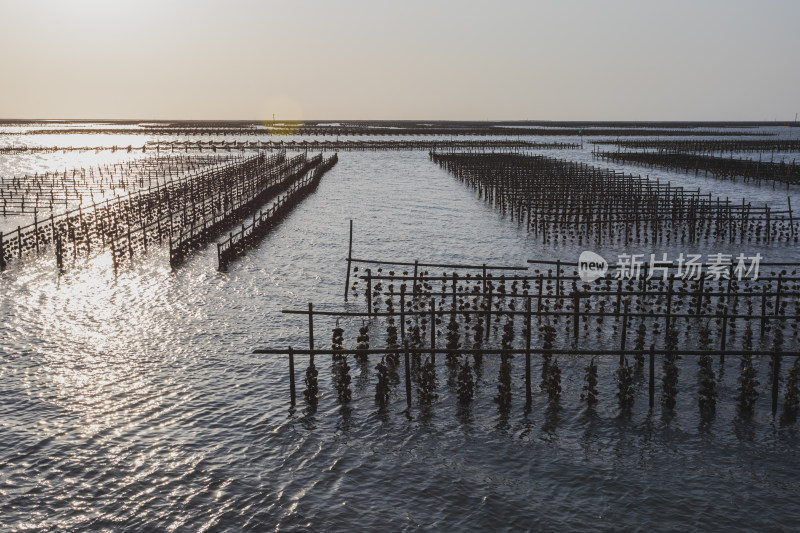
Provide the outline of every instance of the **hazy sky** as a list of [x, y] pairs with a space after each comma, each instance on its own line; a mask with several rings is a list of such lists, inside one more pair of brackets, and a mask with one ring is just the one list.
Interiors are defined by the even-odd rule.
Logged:
[[800, 0], [540, 1], [472, 1], [196, 0], [0, 0], [0, 118], [262, 119], [267, 118], [364, 119], [723, 120], [788, 120], [800, 109]]

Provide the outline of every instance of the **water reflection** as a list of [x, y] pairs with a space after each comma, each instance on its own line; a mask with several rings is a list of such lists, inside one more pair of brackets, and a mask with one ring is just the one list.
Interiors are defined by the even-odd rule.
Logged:
[[[509, 410], [494, 403], [500, 360], [489, 357], [475, 367], [476, 395], [469, 409], [460, 409], [452, 387], [438, 386], [439, 398], [425, 403], [415, 394], [412, 410], [406, 411], [403, 380], [394, 372], [391, 399], [385, 409], [375, 406], [375, 371], [360, 366], [351, 403], [342, 407], [331, 392], [329, 364], [319, 364], [320, 404], [310, 407], [300, 393], [304, 384], [298, 379], [298, 405], [289, 407], [285, 362], [251, 356], [257, 347], [304, 345], [306, 329], [280, 314], [280, 310], [313, 302], [341, 309], [342, 247], [349, 217], [357, 220], [357, 249], [373, 256], [470, 262], [487, 256], [507, 264], [548, 253], [523, 230], [503, 219], [417, 153], [348, 153], [313, 194], [243, 261], [221, 276], [214, 272], [214, 250], [203, 252], [178, 271], [170, 272], [165, 248], [155, 249], [114, 278], [107, 254], [78, 261], [59, 279], [49, 257], [1, 273], [0, 320], [3, 329], [0, 396], [0, 529], [54, 529], [232, 530], [273, 528], [278, 522], [288, 530], [333, 523], [356, 529], [390, 521], [435, 528], [454, 523], [477, 529], [496, 529], [498, 516], [511, 517], [520, 528], [569, 529], [648, 522], [651, 516], [690, 516], [697, 507], [720, 528], [740, 527], [732, 518], [745, 505], [753, 512], [753, 528], [768, 529], [793, 519], [798, 457], [797, 427], [772, 422], [763, 388], [752, 420], [737, 420], [730, 409], [737, 372], [720, 373], [720, 411], [708, 430], [700, 429], [689, 361], [684, 363], [676, 413], [647, 411], [642, 386], [629, 416], [615, 416], [615, 360], [599, 360], [599, 405], [587, 410], [579, 399], [583, 364], [561, 359], [564, 375], [561, 405], [548, 404], [547, 392], [534, 387], [533, 403], [525, 407], [522, 364], [512, 368], [513, 400]], [[25, 157], [17, 169], [88, 165], [80, 154]], [[747, 483], [761, 487], [733, 502], [729, 495]], [[97, 153], [96, 165], [128, 155]], [[551, 253], [571, 258], [575, 248], [559, 247]], [[367, 205], [353, 205], [359, 196], [372, 199]], [[767, 360], [754, 362], [766, 376]], [[561, 321], [558, 337], [570, 326]], [[436, 372], [448, 372], [440, 359]]]

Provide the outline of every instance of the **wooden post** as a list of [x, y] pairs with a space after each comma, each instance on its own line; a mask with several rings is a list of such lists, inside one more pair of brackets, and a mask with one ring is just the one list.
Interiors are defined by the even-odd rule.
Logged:
[[63, 254], [62, 243], [60, 233], [55, 235], [56, 240], [55, 247], [55, 251], [57, 267], [59, 273], [63, 272]]
[[573, 295], [573, 335], [576, 340], [579, 335], [579, 315], [580, 297], [579, 292], [576, 291]]
[[410, 410], [412, 401], [411, 394], [411, 385], [410, 364], [408, 342], [404, 341], [404, 349], [405, 383], [407, 406]]
[[353, 227], [353, 222], [350, 218], [349, 229], [349, 242], [347, 262], [346, 286], [345, 291], [345, 301], [348, 302], [349, 287], [350, 273], [351, 269], [352, 251]]
[[417, 293], [417, 288], [418, 266], [418, 260], [415, 260], [414, 269], [414, 274], [412, 288], [412, 298], [415, 298]]
[[430, 306], [430, 337], [431, 359], [432, 364], [435, 364], [436, 353], [435, 349], [436, 337], [436, 330], [435, 315], [436, 303], [435, 299], [431, 299]]
[[401, 289], [400, 308], [401, 306], [400, 315], [400, 326], [401, 338], [400, 336], [401, 341], [405, 341], [405, 285], [401, 285]]
[[556, 265], [556, 290], [555, 294], [556, 296], [560, 296], [561, 292], [560, 273], [561, 268], [560, 267], [561, 265], [560, 260], [557, 260]]
[[372, 282], [371, 269], [367, 269], [367, 300], [368, 312], [369, 316], [373, 316], [372, 293]]
[[652, 409], [654, 405], [654, 395], [655, 379], [654, 375], [655, 361], [655, 345], [651, 344], [650, 348], [649, 359], [649, 408]]
[[[39, 238], [38, 217], [38, 210], [34, 212], [34, 229], [35, 245], [35, 249], [38, 256], [39, 253]], [[38, 201], [38, 196], [37, 198], [37, 203]]]
[[289, 358], [289, 364], [290, 370], [289, 374], [290, 386], [290, 392], [291, 404], [293, 407], [296, 403], [295, 373], [294, 362], [294, 353], [291, 345], [288, 350]]
[[489, 287], [487, 306], [487, 311], [485, 321], [485, 339], [488, 340], [489, 338], [491, 323], [491, 312], [492, 298], [493, 288]]
[[771, 225], [770, 214], [770, 207], [765, 205], [766, 219], [766, 242], [770, 243], [771, 237], [771, 233], [770, 229]]
[[526, 398], [526, 405], [530, 405], [532, 399], [531, 388], [531, 348], [532, 326], [532, 318], [531, 311], [532, 303], [530, 298], [526, 298], [526, 329], [525, 376]]
[[628, 306], [626, 305], [624, 310], [622, 327], [621, 334], [620, 348], [619, 363], [621, 367], [624, 362], [624, 354], [626, 347], [627, 324], [628, 316]]
[[3, 233], [4, 232], [0, 231], [0, 271], [4, 270], [6, 267], [6, 262], [4, 256], [4, 252]]
[[309, 348], [311, 356], [313, 362], [314, 350], [315, 350], [314, 343], [314, 335], [313, 312], [313, 305], [310, 301], [308, 305], [309, 317], [308, 321], [309, 325]]
[[793, 216], [791, 202], [791, 197], [787, 196], [788, 206], [788, 213], [790, 224], [791, 235], [794, 236], [795, 232], [793, 220]]
[[767, 289], [765, 286], [762, 291], [761, 311], [760, 324], [760, 336], [763, 338], [765, 330], [766, 318], [766, 299]]
[[[127, 229], [127, 236], [128, 246], [129, 258], [133, 258], [133, 249], [132, 245], [131, 228], [130, 224], [128, 224]], [[183, 253], [181, 256], [181, 262], [183, 259]], [[77, 243], [77, 239], [75, 239], [74, 243], [76, 244]]]
[[667, 294], [666, 307], [666, 328], [669, 329], [671, 324], [671, 312], [672, 304], [673, 288], [674, 274], [670, 274], [669, 277]]
[[487, 291], [487, 270], [485, 262], [482, 267], [482, 273], [483, 277], [482, 284], [482, 292], [485, 294]]
[[697, 300], [696, 315], [699, 320], [702, 312], [702, 307], [704, 287], [705, 273], [701, 271], [699, 282], [699, 287], [698, 291]]
[[543, 275], [539, 273], [538, 280], [538, 289], [537, 312], [537, 317], [542, 310], [543, 288]]

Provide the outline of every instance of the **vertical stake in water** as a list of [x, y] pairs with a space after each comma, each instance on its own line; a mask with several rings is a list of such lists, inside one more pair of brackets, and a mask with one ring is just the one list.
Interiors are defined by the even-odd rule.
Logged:
[[666, 328], [670, 329], [672, 301], [673, 289], [674, 274], [671, 273], [669, 278], [667, 294], [666, 307]]
[[531, 311], [532, 303], [530, 298], [526, 298], [526, 349], [525, 355], [526, 359], [525, 364], [525, 376], [526, 398], [526, 405], [530, 405], [531, 401], [531, 348], [532, 326], [532, 318]]
[[313, 363], [314, 359], [314, 336], [313, 313], [313, 305], [310, 301], [308, 305], [309, 325], [309, 346], [311, 362]]
[[650, 348], [649, 359], [649, 408], [652, 409], [654, 405], [654, 389], [655, 379], [654, 375], [655, 359], [655, 345], [651, 344]]
[[458, 276], [457, 272], [453, 272], [452, 283], [452, 308], [455, 309], [456, 307], [457, 297], [456, 293], [457, 289], [457, 284]]
[[560, 260], [557, 260], [556, 265], [556, 296], [560, 296], [561, 294], [560, 272], [561, 271], [560, 264]]
[[766, 221], [766, 242], [770, 243], [771, 237], [771, 229], [770, 210], [769, 206], [765, 205]]
[[414, 267], [414, 274], [412, 290], [412, 298], [416, 297], [417, 292], [417, 288], [418, 266], [418, 260], [415, 260]]
[[488, 292], [487, 303], [488, 303], [486, 311], [485, 338], [487, 340], [489, 339], [491, 322], [491, 313], [492, 299], [493, 287], [490, 287]]
[[368, 312], [369, 316], [373, 316], [372, 293], [372, 282], [371, 269], [366, 269], [367, 277], [367, 300]]
[[353, 227], [353, 221], [354, 220], [350, 219], [349, 226], [349, 242], [347, 262], [346, 286], [345, 291], [345, 301], [348, 302], [349, 286], [350, 274], [351, 270], [352, 254]]
[[573, 334], [575, 339], [577, 339], [579, 335], [579, 315], [580, 297], [577, 291], [573, 295]]
[[[39, 239], [38, 216], [38, 211], [34, 211], [34, 227], [35, 247], [37, 255], [39, 254]], [[37, 203], [38, 201], [38, 196], [37, 198]]]
[[290, 371], [289, 375], [290, 381], [290, 392], [291, 404], [293, 407], [296, 403], [296, 397], [295, 376], [294, 359], [294, 355], [293, 348], [290, 346], [288, 350], [289, 360], [289, 365]]
[[404, 355], [405, 377], [405, 386], [406, 392], [407, 406], [410, 410], [411, 406], [411, 385], [410, 366], [409, 351], [408, 342], [404, 340]]
[[435, 349], [436, 339], [436, 330], [435, 315], [436, 303], [435, 299], [431, 299], [430, 306], [430, 329], [431, 335], [430, 339], [431, 357], [431, 363], [435, 365], [436, 353]]
[[401, 340], [405, 341], [405, 287], [404, 283], [401, 287], [401, 297], [400, 302], [401, 312], [400, 316], [401, 336]]
[[627, 327], [628, 317], [628, 307], [626, 304], [625, 309], [623, 316], [623, 320], [621, 334], [620, 348], [619, 363], [621, 367], [624, 363], [626, 344]]
[[4, 255], [3, 232], [0, 232], [0, 271], [4, 270], [6, 268], [6, 264], [4, 256]]
[[[543, 283], [544, 283], [542, 273], [538, 277], [538, 288], [537, 311], [537, 316], [539, 316], [542, 310], [543, 300]], [[540, 318], [537, 320], [541, 320]]]
[[705, 276], [705, 272], [701, 270], [698, 286], [697, 304], [696, 311], [696, 315], [699, 319], [700, 315], [701, 317], [703, 298], [704, 286]]
[[62, 243], [60, 234], [56, 234], [55, 237], [56, 238], [55, 249], [57, 268], [60, 274], [63, 272], [63, 254]]

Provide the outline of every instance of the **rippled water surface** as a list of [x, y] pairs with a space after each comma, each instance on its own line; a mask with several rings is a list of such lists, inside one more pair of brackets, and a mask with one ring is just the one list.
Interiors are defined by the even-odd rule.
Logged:
[[[729, 359], [720, 370], [720, 404], [713, 424], [700, 424], [693, 391], [680, 394], [676, 418], [664, 419], [660, 408], [648, 413], [645, 387], [640, 387], [632, 414], [620, 417], [615, 406], [614, 361], [600, 362], [601, 401], [596, 413], [587, 413], [579, 399], [585, 361], [563, 360], [564, 390], [560, 410], [549, 409], [537, 388], [531, 410], [524, 409], [520, 364], [514, 370], [514, 401], [510, 414], [501, 414], [493, 401], [498, 364], [485, 363], [474, 405], [467, 413], [458, 409], [441, 367], [439, 399], [430, 409], [406, 408], [400, 388], [385, 412], [374, 406], [374, 370], [364, 377], [354, 368], [354, 402], [341, 408], [332, 392], [327, 357], [319, 364], [322, 395], [317, 411], [289, 407], [286, 357], [253, 354], [253, 349], [308, 345], [304, 318], [280, 313], [282, 309], [302, 309], [310, 301], [323, 310], [364, 309], [362, 301], [343, 302], [349, 219], [354, 219], [354, 257], [522, 265], [529, 258], [577, 258], [577, 247], [546, 248], [516, 223], [494, 211], [420, 152], [345, 153], [312, 194], [257, 246], [223, 273], [217, 272], [214, 246], [203, 251], [172, 272], [166, 247], [157, 247], [114, 275], [107, 254], [80, 260], [59, 277], [50, 254], [10, 267], [0, 275], [0, 530], [334, 531], [425, 528], [434, 530], [749, 529], [790, 531], [800, 529], [800, 437], [796, 427], [772, 420], [765, 388], [752, 421], [737, 420], [733, 403], [739, 361]], [[628, 166], [615, 168], [653, 176], [725, 196], [783, 205], [796, 192]], [[0, 172], [15, 173], [80, 165], [76, 155], [53, 154], [38, 156], [0, 156]], [[771, 259], [800, 261], [796, 246], [778, 245], [765, 251]], [[592, 162], [589, 146], [583, 150], [546, 152], [556, 156]], [[333, 322], [319, 321], [317, 347], [328, 346]], [[766, 361], [759, 361], [760, 375], [766, 383]], [[297, 356], [301, 370], [308, 359]]]

